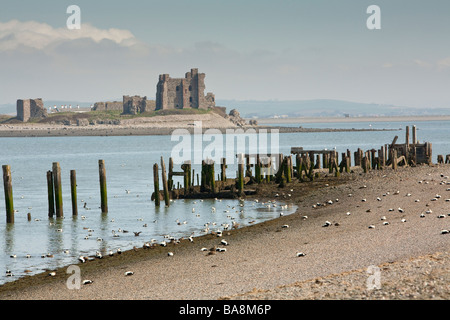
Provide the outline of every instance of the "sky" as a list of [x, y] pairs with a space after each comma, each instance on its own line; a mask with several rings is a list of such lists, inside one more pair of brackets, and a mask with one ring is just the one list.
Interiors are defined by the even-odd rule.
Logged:
[[[167, 73], [176, 78], [182, 77], [193, 67], [206, 74], [206, 90], [215, 94], [217, 100], [294, 100], [331, 99], [415, 107], [450, 108], [450, 0], [419, 1], [415, 0], [314, 0], [226, 0], [105, 1], [65, 0], [16, 1], [0, 0], [0, 104], [13, 103], [18, 99], [36, 98], [92, 102], [119, 99], [124, 95], [139, 95], [154, 98], [159, 74]], [[78, 5], [81, 13], [80, 30], [68, 30], [67, 21], [71, 15], [66, 9], [71, 5]], [[371, 4], [380, 7], [380, 29], [369, 30], [366, 23], [372, 14], [366, 11]]]

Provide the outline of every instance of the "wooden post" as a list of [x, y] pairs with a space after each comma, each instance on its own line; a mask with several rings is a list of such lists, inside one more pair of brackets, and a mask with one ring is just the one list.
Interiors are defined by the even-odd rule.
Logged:
[[316, 158], [315, 169], [320, 169], [321, 167], [321, 161], [319, 153], [318, 155], [317, 153]]
[[414, 125], [413, 124], [412, 131], [412, 143], [415, 145], [417, 142], [416, 130], [416, 126]]
[[53, 174], [51, 170], [50, 170], [48, 171], [47, 172], [47, 181], [48, 201], [48, 208], [49, 208], [48, 212], [48, 216], [51, 218], [53, 218], [55, 211], [54, 191], [53, 178]]
[[72, 215], [74, 216], [78, 215], [77, 202], [77, 191], [76, 176], [76, 172], [75, 170], [71, 170], [70, 173], [70, 180], [71, 190], [72, 210]]
[[255, 166], [255, 180], [257, 184], [261, 183], [261, 161], [260, 156], [261, 155], [257, 154]]
[[214, 161], [211, 161], [209, 165], [209, 167], [210, 167], [208, 171], [209, 173], [209, 177], [211, 192], [214, 193], [216, 192], [215, 187], [215, 170], [214, 165], [215, 165]]
[[380, 163], [380, 167], [383, 168], [385, 167], [386, 163], [385, 147], [383, 146], [381, 146], [381, 148], [379, 152]]
[[285, 161], [285, 170], [286, 182], [290, 183], [292, 181], [291, 170], [291, 156], [286, 156]]
[[189, 192], [190, 188], [189, 175], [189, 171], [190, 171], [189, 167], [187, 163], [184, 163], [181, 167], [184, 172], [183, 179], [184, 177], [184, 195], [187, 195]]
[[322, 157], [323, 167], [324, 168], [328, 168], [328, 153], [323, 153]]
[[169, 194], [168, 183], [166, 174], [166, 170], [164, 160], [162, 156], [161, 159], [161, 163], [162, 177], [163, 189], [165, 205], [168, 206], [166, 207], [170, 206], [170, 198]]
[[406, 126], [405, 138], [405, 142], [407, 150], [409, 149], [409, 126]]
[[392, 168], [395, 170], [397, 170], [397, 150], [393, 149], [392, 152]]
[[243, 154], [239, 154], [238, 163], [238, 190], [240, 197], [243, 193], [244, 185], [244, 163]]
[[153, 166], [153, 174], [154, 186], [154, 190], [155, 206], [160, 206], [160, 201], [159, 184], [159, 180], [158, 165], [156, 162]]
[[98, 161], [99, 167], [99, 175], [100, 189], [101, 205], [101, 209], [102, 213], [108, 213], [107, 196], [106, 173], [105, 162], [104, 160], [100, 160]]
[[4, 165], [2, 166], [3, 170], [3, 174], [4, 190], [5, 197], [6, 217], [6, 222], [9, 223], [14, 223], [14, 212], [13, 195], [12, 184], [11, 169], [9, 165]]
[[192, 165], [190, 161], [188, 161], [188, 179], [189, 191], [191, 188], [192, 183], [193, 185], [192, 180], [193, 180], [192, 175]]
[[55, 200], [56, 216], [57, 218], [62, 217], [63, 217], [63, 201], [62, 197], [61, 176], [61, 171], [60, 167], [59, 162], [54, 162], [52, 168], [53, 174], [54, 194]]
[[203, 192], [205, 191], [206, 185], [206, 165], [204, 160], [202, 160], [201, 171], [201, 180], [200, 191]]
[[225, 182], [227, 178], [226, 177], [226, 166], [227, 168], [226, 162], [226, 158], [221, 158], [221, 171], [220, 180], [224, 182]]
[[169, 191], [172, 190], [173, 190], [173, 160], [171, 156], [169, 159], [169, 163], [168, 180], [168, 187]]
[[304, 169], [303, 157], [298, 154], [297, 155], [297, 160], [296, 158], [297, 166], [297, 177], [302, 183], [303, 181], [303, 167]]

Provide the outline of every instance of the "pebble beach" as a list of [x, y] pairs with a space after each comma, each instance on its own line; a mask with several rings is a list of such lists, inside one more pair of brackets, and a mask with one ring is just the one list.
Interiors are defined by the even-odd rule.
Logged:
[[[147, 249], [141, 247], [116, 255], [79, 264], [82, 279], [93, 282], [71, 290], [67, 286], [68, 275], [65, 267], [14, 281], [0, 287], [0, 299], [11, 300], [53, 300], [140, 300], [144, 299], [163, 300], [269, 299], [274, 300], [313, 299], [449, 299], [449, 255], [450, 235], [444, 231], [450, 229], [450, 165], [434, 165], [369, 171], [366, 175], [358, 168], [353, 168], [352, 173], [343, 173], [340, 178], [328, 177], [324, 174], [313, 182], [294, 181], [283, 188], [262, 184], [251, 199], [272, 204], [282, 201], [295, 204], [299, 209], [293, 214], [250, 226], [195, 238], [191, 241], [183, 238], [178, 244], [172, 243], [164, 247], [157, 245]], [[368, 271], [378, 267], [378, 287], [369, 289], [367, 280], [371, 275]]]

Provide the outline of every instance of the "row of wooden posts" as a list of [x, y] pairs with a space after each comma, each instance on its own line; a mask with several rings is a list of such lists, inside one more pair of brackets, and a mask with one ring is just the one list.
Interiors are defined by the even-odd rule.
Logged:
[[[52, 218], [56, 215], [57, 218], [63, 217], [63, 200], [61, 182], [61, 170], [59, 162], [54, 162], [52, 165], [52, 170], [47, 171], [48, 212], [48, 216]], [[13, 194], [11, 170], [10, 165], [2, 165], [6, 211], [6, 219], [7, 223], [14, 223], [14, 212]], [[102, 213], [108, 213], [107, 197], [106, 174], [105, 164], [104, 160], [99, 160], [99, 177], [100, 187], [101, 209]], [[76, 171], [71, 169], [70, 174], [71, 197], [72, 211], [72, 215], [77, 217], [78, 213], [77, 194]], [[32, 219], [31, 218], [30, 214], [28, 214], [28, 220]]]
[[[226, 158], [221, 159], [220, 168], [221, 172], [215, 181], [214, 160], [203, 161], [200, 175], [201, 184], [197, 173], [197, 185], [201, 187], [195, 191], [208, 192], [213, 195], [218, 191], [222, 190], [224, 186], [230, 187], [230, 191], [236, 191], [239, 196], [244, 194], [244, 181], [253, 183], [257, 183], [274, 181], [283, 185], [295, 178], [301, 181], [312, 180], [324, 171], [339, 177], [341, 172], [351, 172], [352, 154], [348, 149], [342, 155], [339, 162], [339, 154], [334, 150], [305, 150], [300, 147], [292, 147], [290, 156], [283, 156], [283, 154], [269, 154], [265, 155], [253, 154], [239, 154], [237, 177], [226, 184]], [[397, 144], [398, 135], [393, 139], [392, 143], [383, 145], [378, 149], [372, 149], [364, 151], [359, 147], [353, 154], [354, 166], [362, 168], [364, 172], [374, 169], [381, 170], [388, 166], [396, 170], [399, 165], [431, 164], [432, 147], [431, 143], [419, 143], [417, 139], [416, 126], [412, 128], [412, 139], [410, 143], [409, 132], [409, 126], [406, 126], [405, 144]], [[183, 172], [173, 172], [173, 159], [169, 159], [168, 179], [166, 175], [166, 171], [163, 157], [161, 157], [161, 165], [163, 188], [163, 197], [166, 207], [170, 205], [171, 193], [174, 189], [173, 176], [184, 176], [184, 186], [183, 191], [178, 183], [177, 189], [184, 193], [176, 196], [186, 195], [193, 192], [193, 184], [192, 177], [195, 176], [195, 171], [191, 169], [191, 162], [185, 162], [182, 166]], [[160, 196], [158, 170], [158, 164], [154, 164], [154, 197], [156, 206], [160, 206]], [[278, 171], [274, 173], [273, 158], [278, 162]], [[439, 155], [437, 163], [444, 163], [443, 156]], [[450, 155], [447, 155], [445, 163], [450, 163]], [[293, 165], [292, 156], [295, 156], [296, 166]], [[254, 166], [254, 173], [251, 172]]]

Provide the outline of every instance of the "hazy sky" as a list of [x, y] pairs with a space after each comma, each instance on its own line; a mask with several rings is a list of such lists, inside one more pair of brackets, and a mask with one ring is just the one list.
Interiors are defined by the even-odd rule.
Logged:
[[[314, 0], [256, 0], [232, 0], [110, 1], [0, 0], [0, 103], [14, 103], [17, 99], [41, 97], [45, 100], [101, 101], [107, 99], [121, 99], [122, 95], [144, 95], [154, 98], [159, 74], [168, 73], [174, 77], [181, 77], [193, 67], [206, 74], [206, 89], [215, 93], [217, 99], [256, 100], [270, 100], [339, 99], [360, 102], [391, 104], [416, 107], [450, 107], [450, 1], [382, 0]], [[69, 30], [66, 26], [68, 5], [77, 4], [81, 10], [81, 30]], [[370, 15], [366, 11], [371, 4], [381, 7], [381, 30], [368, 30], [366, 22]]]

